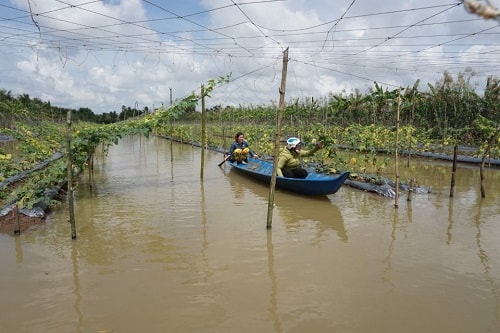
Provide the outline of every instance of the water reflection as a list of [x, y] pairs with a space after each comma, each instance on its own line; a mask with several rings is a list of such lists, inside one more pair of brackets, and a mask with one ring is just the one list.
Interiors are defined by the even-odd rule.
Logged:
[[313, 223], [316, 229], [315, 244], [326, 238], [330, 231], [334, 230], [339, 240], [347, 241], [348, 239], [342, 216], [338, 207], [334, 204], [326, 197], [321, 199], [303, 198], [286, 194], [277, 204], [280, 216], [285, 224], [285, 228], [290, 231], [297, 231], [305, 224]]
[[201, 213], [202, 238], [201, 249], [201, 256], [202, 270], [205, 274], [204, 275], [204, 282], [206, 283], [208, 279], [209, 271], [209, 262], [207, 253], [208, 247], [208, 232], [207, 223], [206, 204], [205, 195], [204, 184], [201, 180], [200, 184], [201, 202], [200, 201]]
[[447, 238], [447, 245], [450, 245], [452, 240], [452, 236], [453, 220], [453, 206], [454, 200], [451, 198], [450, 198], [448, 206], [448, 219]]
[[267, 243], [268, 265], [268, 273], [271, 285], [269, 307], [269, 311], [271, 315], [273, 322], [274, 332], [279, 333], [283, 332], [282, 323], [278, 313], [278, 301], [277, 297], [278, 293], [278, 288], [276, 275], [274, 265], [275, 265], [274, 252], [274, 248], [272, 240], [272, 230], [267, 230]]
[[399, 218], [399, 214], [398, 209], [394, 209], [393, 219], [391, 225], [391, 231], [387, 254], [383, 261], [385, 265], [384, 270], [382, 277], [383, 281], [389, 284], [390, 288], [390, 291], [394, 290], [395, 286], [390, 277], [392, 269], [392, 257], [393, 257], [396, 240], [396, 235], [398, 226]]
[[483, 267], [485, 277], [488, 282], [491, 289], [491, 292], [495, 299], [495, 309], [496, 317], [497, 321], [500, 320], [500, 281], [496, 280], [493, 278], [491, 270], [492, 269], [489, 257], [486, 251], [482, 245], [482, 237], [481, 224], [482, 219], [481, 217], [483, 200], [479, 199], [477, 206], [477, 213], [475, 217], [476, 234], [475, 237], [476, 242], [478, 251], [477, 254], [481, 263]]
[[229, 165], [219, 169], [220, 154], [208, 154], [206, 174], [203, 180], [199, 179], [199, 149], [163, 140], [125, 139], [106, 156], [96, 155], [95, 180], [82, 175], [75, 192], [78, 239], [71, 242], [66, 207], [60, 207], [49, 217], [45, 226], [24, 232], [18, 238], [0, 234], [1, 266], [0, 331], [11, 332], [59, 331], [63, 332], [159, 332], [163, 331], [196, 332], [389, 332], [444, 332], [497, 332], [500, 327], [500, 270], [498, 183], [500, 173], [488, 174], [488, 198], [480, 200], [476, 169], [458, 170], [455, 197], [450, 201], [448, 175], [444, 166], [411, 171], [412, 177], [440, 177], [436, 184], [420, 181], [433, 186], [435, 194], [415, 195], [412, 201], [395, 209], [392, 200], [345, 187], [335, 194], [321, 199], [314, 199], [276, 191], [273, 230], [264, 229], [269, 187], [232, 172]]
[[80, 282], [78, 260], [78, 246], [77, 241], [73, 241], [71, 245], [71, 253], [72, 269], [73, 285], [74, 305], [74, 309], [77, 316], [77, 320], [76, 331], [81, 333], [83, 330], [83, 325], [84, 317], [81, 308], [82, 296], [80, 290]]
[[[330, 231], [334, 230], [340, 240], [347, 241], [348, 237], [340, 210], [335, 204], [331, 202], [328, 196], [314, 197], [308, 197], [277, 190], [275, 193], [275, 211], [278, 211], [286, 229], [290, 232], [298, 232], [303, 226], [313, 224], [317, 233], [314, 238], [314, 243], [317, 244], [327, 237]], [[229, 179], [232, 188], [236, 197], [241, 198], [244, 196], [245, 190], [260, 197], [263, 201], [267, 201], [269, 197], [269, 189], [268, 185], [252, 181], [241, 175], [236, 172], [224, 172]]]
[[[139, 139], [125, 138], [118, 147], [114, 147], [109, 156], [96, 154], [94, 178], [82, 176], [76, 192], [77, 222], [81, 235], [79, 240], [81, 255], [93, 264], [109, 267], [116, 259], [125, 257], [127, 253], [119, 250], [126, 248], [142, 249], [143, 253], [156, 252], [156, 258], [148, 260], [177, 264], [182, 262], [184, 256], [168, 233], [164, 236], [163, 231], [168, 230], [176, 218], [182, 218], [185, 214], [192, 215], [194, 204], [198, 209], [204, 193], [196, 190], [200, 180], [184, 177], [185, 171], [181, 165], [171, 163], [168, 172], [164, 166], [167, 162], [158, 157], [159, 152], [163, 157], [171, 156], [171, 145], [158, 145], [157, 141], [149, 140], [149, 145]], [[200, 199], [196, 196], [178, 201], [184, 192], [195, 193], [202, 193]], [[192, 149], [185, 149], [184, 154], [192, 153]], [[150, 156], [156, 156], [152, 164]]]
[[22, 246], [21, 237], [15, 237], [15, 246], [16, 262], [17, 264], [21, 264], [23, 261], [23, 251]]

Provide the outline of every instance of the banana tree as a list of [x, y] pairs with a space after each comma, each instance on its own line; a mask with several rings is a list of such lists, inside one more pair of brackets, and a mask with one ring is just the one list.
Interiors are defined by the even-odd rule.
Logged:
[[373, 120], [372, 124], [376, 125], [378, 119], [382, 125], [391, 125], [394, 118], [392, 115], [392, 110], [391, 106], [396, 99], [398, 95], [398, 88], [391, 91], [382, 89], [384, 88], [376, 82], [374, 82], [375, 87], [375, 91], [372, 92], [368, 99], [371, 101], [373, 108]]
[[500, 123], [497, 118], [496, 123], [482, 116], [478, 116], [474, 123], [483, 133], [485, 138], [488, 138], [483, 142], [482, 149], [483, 153], [482, 160], [480, 167], [480, 173], [481, 195], [484, 198], [486, 195], [484, 183], [484, 167], [486, 160], [490, 155], [493, 150], [500, 151]]

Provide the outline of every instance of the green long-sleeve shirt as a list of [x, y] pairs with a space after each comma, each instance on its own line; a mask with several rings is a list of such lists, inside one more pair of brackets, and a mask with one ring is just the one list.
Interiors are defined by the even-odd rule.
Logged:
[[317, 146], [312, 149], [308, 151], [304, 150], [300, 150], [299, 152], [292, 150], [287, 149], [286, 147], [281, 150], [278, 161], [277, 170], [277, 176], [283, 176], [282, 169], [285, 168], [291, 168], [289, 169], [297, 168], [300, 164], [300, 157], [304, 157], [311, 156], [321, 148]]

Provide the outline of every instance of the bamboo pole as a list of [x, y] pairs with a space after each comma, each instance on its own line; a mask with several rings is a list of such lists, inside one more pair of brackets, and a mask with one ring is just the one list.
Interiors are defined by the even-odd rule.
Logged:
[[454, 197], [455, 184], [457, 165], [458, 147], [459, 146], [455, 144], [454, 147], [453, 159], [452, 168], [451, 182], [450, 193], [450, 197]]
[[274, 152], [273, 163], [273, 170], [270, 185], [268, 205], [267, 223], [266, 226], [267, 229], [271, 229], [272, 225], [272, 216], [274, 205], [274, 197], [276, 181], [277, 173], [276, 175], [277, 168], [277, 164], [279, 155], [281, 135], [281, 128], [285, 105], [286, 75], [287, 77], [288, 51], [287, 47], [283, 54], [283, 62], [281, 83], [279, 91], [280, 96], [279, 103], [279, 107], [276, 126], [277, 128], [276, 132]]
[[67, 118], [66, 122], [67, 126], [67, 131], [66, 135], [67, 143], [66, 147], [67, 163], [67, 176], [68, 202], [70, 219], [69, 221], [71, 225], [71, 238], [76, 240], [76, 230], [74, 209], [73, 196], [73, 190], [72, 186], [73, 180], [72, 169], [72, 163], [71, 140], [71, 110], [67, 112]]
[[94, 173], [93, 175], [94, 168], [94, 156], [95, 151], [90, 153], [90, 157], [88, 159], [88, 168], [89, 186], [90, 190], [93, 190], [94, 186]]
[[[410, 167], [410, 163], [412, 152], [412, 142], [411, 137], [408, 141], [409, 143], [408, 147], [407, 162], [407, 167]], [[411, 134], [409, 135], [413, 134], [413, 130], [414, 120], [413, 122], [414, 116], [415, 102], [412, 97], [412, 108], [411, 115], [410, 120], [411, 118], [411, 125], [410, 123], [411, 129]], [[415, 95], [415, 92], [414, 93]]]
[[409, 188], [407, 199], [407, 201], [412, 201], [414, 191], [415, 183], [416, 182], [415, 178], [411, 178]]
[[223, 141], [222, 146], [224, 155], [225, 157], [226, 141], [226, 135], [224, 127], [222, 130], [222, 137], [223, 135], [222, 143]]
[[489, 139], [487, 147], [483, 155], [482, 160], [480, 166], [480, 185], [481, 197], [484, 198], [486, 197], [486, 193], [484, 181], [484, 168], [486, 159], [490, 152], [491, 148], [498, 139], [500, 135], [500, 123], [497, 123], [496, 130], [494, 134]]
[[204, 174], [205, 156], [205, 151], [207, 140], [206, 125], [207, 115], [206, 117], [205, 98], [205, 91], [204, 84], [202, 84], [201, 87], [202, 119], [202, 135], [201, 142], [202, 146], [201, 153], [201, 160], [200, 175], [200, 179], [203, 179]]
[[398, 208], [399, 192], [399, 180], [398, 159], [398, 149], [399, 139], [398, 134], [399, 136], [400, 115], [401, 95], [401, 90], [399, 87], [398, 92], [397, 103], [396, 124], [395, 146], [395, 208]]

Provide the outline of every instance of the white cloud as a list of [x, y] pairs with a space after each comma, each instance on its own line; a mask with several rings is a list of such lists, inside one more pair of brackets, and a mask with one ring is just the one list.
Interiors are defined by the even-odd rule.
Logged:
[[169, 103], [169, 89], [173, 91], [174, 100], [199, 89], [202, 82], [232, 73], [233, 82], [216, 90], [206, 105], [260, 105], [279, 100], [283, 48], [290, 47], [286, 99], [309, 97], [322, 98], [330, 93], [351, 92], [356, 88], [363, 92], [372, 87], [374, 81], [394, 87], [411, 85], [418, 79], [422, 80], [421, 87], [439, 80], [445, 70], [455, 74], [472, 67], [479, 87], [485, 83], [487, 75], [500, 76], [500, 45], [498, 36], [500, 29], [496, 22], [479, 19], [453, 3], [444, 4], [429, 0], [413, 1], [342, 1], [298, 0], [239, 4], [239, 8], [224, 0], [211, 0], [168, 3], [155, 0], [156, 7], [139, 0], [86, 2], [82, 0], [72, 0], [73, 8], [61, 2], [34, 0], [29, 2], [40, 33], [29, 15], [28, 1], [12, 0], [10, 5], [25, 11], [23, 20], [19, 11], [4, 11], [0, 15], [9, 28], [0, 33], [0, 69], [4, 73], [1, 89], [50, 100], [53, 105], [76, 108], [89, 107], [96, 113], [120, 110], [122, 105], [144, 107]]

